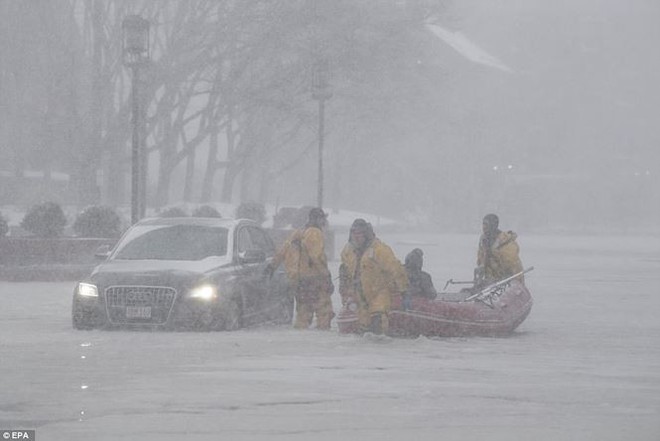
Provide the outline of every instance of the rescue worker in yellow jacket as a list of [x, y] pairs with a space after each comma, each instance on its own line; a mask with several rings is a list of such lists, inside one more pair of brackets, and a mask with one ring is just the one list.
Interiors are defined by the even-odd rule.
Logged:
[[395, 256], [390, 247], [375, 237], [372, 226], [363, 219], [356, 219], [351, 226], [349, 240], [342, 251], [341, 255], [340, 280], [340, 293], [344, 304], [354, 301], [357, 306], [358, 321], [363, 332], [371, 331], [376, 334], [387, 333], [389, 325], [389, 314], [391, 307], [392, 296], [401, 295], [406, 291], [408, 284], [407, 276], [403, 266]]
[[[499, 219], [497, 215], [493, 214], [487, 214], [483, 219], [482, 229], [483, 233], [480, 238], [477, 260], [477, 267], [475, 270], [475, 287], [483, 286], [506, 278], [523, 271], [523, 267], [519, 254], [519, 247], [516, 241], [517, 235], [511, 231], [504, 232], [499, 229]], [[522, 274], [519, 279], [524, 282]]]
[[325, 252], [323, 231], [327, 224], [326, 215], [321, 208], [312, 208], [309, 213], [307, 225], [296, 230], [289, 236], [266, 269], [267, 274], [271, 276], [283, 261], [288, 278], [290, 289], [296, 300], [296, 315], [293, 326], [298, 329], [307, 329], [311, 324], [315, 314], [317, 329], [330, 330], [331, 321], [334, 316], [331, 300], [331, 295], [334, 290]]

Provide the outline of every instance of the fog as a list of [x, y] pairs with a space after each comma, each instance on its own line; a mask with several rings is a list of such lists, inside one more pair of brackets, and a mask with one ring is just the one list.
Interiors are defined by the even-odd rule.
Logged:
[[[68, 229], [82, 208], [103, 205], [117, 211], [127, 227], [134, 207], [151, 216], [172, 208], [211, 205], [228, 218], [245, 201], [263, 205], [268, 227], [279, 207], [321, 205], [328, 213], [335, 240], [329, 269], [338, 276], [338, 252], [354, 217], [365, 217], [401, 260], [415, 246], [424, 249], [426, 269], [439, 289], [447, 279], [471, 279], [483, 214], [497, 212], [502, 230], [516, 230], [524, 265], [536, 267], [525, 279], [535, 303], [530, 315], [510, 338], [460, 338], [374, 339], [331, 332], [303, 331], [274, 326], [219, 333], [77, 331], [71, 328], [71, 297], [75, 281], [0, 283], [0, 429], [36, 429], [39, 439], [276, 439], [591, 440], [657, 440], [660, 433], [659, 272], [660, 203], [659, 42], [660, 3], [656, 0], [115, 0], [0, 1], [0, 232], [19, 237], [21, 219], [29, 208], [46, 201], [63, 206]], [[136, 14], [149, 21], [148, 51], [122, 33], [125, 17]], [[74, 273], [93, 264], [70, 258], [71, 265], [29, 266], [26, 274]]]
[[[49, 3], [3, 2], [0, 6], [0, 148], [2, 188], [0, 204], [26, 206], [48, 199], [77, 209], [92, 204], [128, 206], [131, 200], [131, 69], [122, 65], [122, 18], [137, 13], [150, 21], [148, 63], [138, 69], [140, 147], [142, 152], [141, 194], [149, 211], [183, 203], [237, 203], [252, 200], [272, 206], [322, 204], [330, 208], [378, 213], [425, 228], [459, 231], [486, 212], [495, 211], [523, 231], [656, 232], [660, 206], [658, 101], [660, 97], [657, 81], [660, 5], [653, 1], [578, 0], [572, 1], [511, 0], [352, 2], [305, 1], [232, 3], [228, 2], [77, 2], [61, 0]], [[320, 59], [328, 67], [319, 86], [330, 92], [324, 103], [324, 133], [319, 132], [320, 109], [312, 78]], [[323, 147], [323, 201], [318, 200], [320, 143]]]

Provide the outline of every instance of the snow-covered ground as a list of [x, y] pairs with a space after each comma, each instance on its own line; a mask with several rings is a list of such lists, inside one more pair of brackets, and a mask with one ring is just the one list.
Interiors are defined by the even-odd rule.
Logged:
[[[83, 332], [71, 330], [69, 309], [73, 283], [0, 283], [0, 428], [36, 428], [38, 440], [373, 440], [606, 440], [660, 440], [660, 237], [521, 236], [523, 264], [537, 268], [526, 279], [536, 302], [530, 316], [511, 338], [380, 340], [312, 331], [300, 332], [285, 328], [257, 328], [228, 333]], [[447, 278], [464, 279], [471, 277], [477, 235], [382, 235], [402, 259], [414, 247], [422, 248], [438, 289]], [[338, 247], [347, 238], [338, 236]]]

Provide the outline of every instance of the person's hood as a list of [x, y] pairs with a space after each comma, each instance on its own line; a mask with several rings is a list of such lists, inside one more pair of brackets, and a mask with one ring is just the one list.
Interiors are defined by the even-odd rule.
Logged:
[[512, 231], [508, 231], [506, 232], [501, 232], [497, 237], [493, 245], [495, 248], [499, 248], [509, 243], [516, 241], [517, 237], [516, 233]]

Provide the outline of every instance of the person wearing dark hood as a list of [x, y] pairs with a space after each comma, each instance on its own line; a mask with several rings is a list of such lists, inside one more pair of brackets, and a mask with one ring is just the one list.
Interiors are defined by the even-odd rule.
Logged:
[[[482, 227], [483, 233], [480, 237], [477, 260], [477, 267], [475, 270], [475, 286], [477, 287], [501, 280], [523, 271], [523, 266], [519, 254], [519, 247], [516, 241], [517, 237], [516, 233], [510, 231], [504, 232], [499, 229], [499, 219], [497, 215], [493, 214], [487, 214], [483, 219]], [[522, 274], [519, 280], [523, 280]]]
[[437, 297], [437, 292], [433, 284], [431, 275], [422, 270], [423, 264], [423, 252], [420, 248], [415, 248], [406, 256], [404, 265], [408, 278], [408, 288], [404, 297], [403, 306], [405, 310], [411, 308], [411, 300], [414, 296], [427, 298], [432, 300]]
[[389, 315], [393, 295], [403, 295], [408, 285], [408, 280], [403, 266], [395, 256], [391, 248], [376, 237], [370, 224], [363, 219], [356, 219], [351, 226], [349, 240], [342, 251], [341, 255], [340, 280], [340, 293], [344, 304], [352, 300], [357, 306], [358, 319], [361, 331], [377, 334], [387, 333], [389, 326]]
[[296, 315], [293, 326], [297, 329], [308, 329], [316, 315], [316, 329], [329, 330], [334, 314], [332, 307], [331, 295], [334, 290], [325, 252], [323, 229], [327, 226], [327, 214], [320, 208], [312, 208], [309, 213], [307, 224], [303, 227], [296, 230], [290, 235], [266, 269], [266, 274], [271, 276], [283, 261], [288, 276], [290, 288], [295, 298], [296, 304]]

